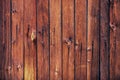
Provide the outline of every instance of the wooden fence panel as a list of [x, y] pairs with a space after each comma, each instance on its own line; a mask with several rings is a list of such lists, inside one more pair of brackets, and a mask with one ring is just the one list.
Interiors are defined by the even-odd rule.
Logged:
[[0, 80], [120, 80], [120, 60], [119, 62], [120, 55], [120, 36], [119, 38], [120, 31], [120, 27], [119, 29], [120, 23], [120, 0], [0, 0]]
[[37, 66], [38, 64], [37, 69], [38, 67], [37, 71], [38, 69], [37, 73], [38, 72], [37, 76], [38, 74], [38, 80], [49, 80], [49, 18], [48, 20], [49, 16], [49, 11], [48, 13], [49, 9], [48, 7], [49, 5], [49, 0], [44, 0], [46, 1], [40, 0], [38, 0], [37, 3], [37, 59], [38, 59], [37, 63], [38, 61]]
[[61, 0], [50, 0], [50, 80], [61, 80], [62, 78], [62, 52], [61, 37]]
[[62, 32], [63, 46], [63, 80], [74, 80], [74, 0], [62, 0]]
[[75, 5], [75, 79], [78, 80], [85, 80], [87, 79], [86, 75], [87, 77], [87, 67], [86, 63], [87, 64], [86, 62], [87, 58], [86, 48], [87, 42], [86, 44], [87, 40], [86, 38], [87, 32], [86, 33], [87, 29], [87, 0], [76, 0]]
[[37, 43], [36, 40], [36, 1], [34, 0], [24, 0], [24, 79], [27, 80], [36, 80], [36, 51], [37, 53], [36, 49], [37, 45], [35, 44]]
[[12, 44], [11, 42], [12, 46], [12, 80], [19, 80], [23, 79], [23, 0], [12, 0], [12, 12], [11, 10], [12, 16]]

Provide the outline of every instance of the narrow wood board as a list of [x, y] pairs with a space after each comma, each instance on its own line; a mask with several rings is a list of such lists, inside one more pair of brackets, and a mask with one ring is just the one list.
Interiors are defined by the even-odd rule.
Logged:
[[49, 0], [44, 0], [46, 1], [41, 0], [37, 0], [37, 60], [38, 58], [37, 63], [38, 61], [37, 65], [39, 66], [37, 66], [38, 70], [37, 68], [38, 72], [37, 70], [38, 74], [37, 74], [38, 76], [38, 80], [49, 80], [49, 11], [48, 13], [49, 9]]
[[62, 43], [63, 49], [63, 80], [74, 80], [74, 0], [62, 0], [62, 41], [63, 45]]
[[61, 0], [50, 0], [50, 80], [61, 80], [62, 78], [62, 48], [61, 33]]
[[120, 30], [120, 15], [119, 17], [120, 13], [120, 8], [119, 4], [120, 6], [120, 1], [116, 0], [114, 0], [109, 3], [111, 3], [110, 6], [110, 79], [113, 80], [119, 80], [120, 78], [120, 70], [119, 65], [120, 67], [120, 60], [119, 62], [120, 56], [119, 52], [120, 54], [120, 46], [119, 48], [120, 44], [120, 36], [119, 38]]
[[34, 0], [24, 0], [24, 80], [36, 80], [36, 51], [37, 53], [36, 49], [37, 45], [36, 42], [37, 44], [36, 37], [36, 1]]
[[12, 16], [12, 44], [11, 42], [12, 46], [12, 80], [22, 80], [23, 78], [23, 0], [12, 0], [12, 12], [11, 10]]
[[12, 37], [11, 34], [12, 36], [11, 32], [12, 28], [11, 30], [11, 0], [4, 0], [4, 4], [3, 2], [4, 6], [4, 31], [3, 35], [4, 33], [4, 38], [3, 42], [4, 46], [4, 50], [5, 58], [4, 57], [5, 61], [5, 68], [4, 66], [5, 70], [4, 68], [5, 73], [5, 77], [4, 80], [11, 80], [12, 67], [11, 60], [11, 51], [12, 47], [11, 46], [11, 41]]
[[100, 78], [99, 74], [100, 76], [99, 69], [100, 69], [99, 66], [100, 66], [99, 62], [99, 58], [100, 50], [99, 51], [100, 45], [99, 47], [100, 43], [99, 45], [100, 39], [100, 35], [99, 37], [100, 33], [100, 0], [88, 0], [88, 26], [87, 30], [88, 28], [87, 33], [88, 33], [87, 36], [87, 80], [99, 80]]
[[100, 10], [101, 8], [100, 13], [100, 20], [101, 18], [100, 23], [100, 73], [101, 71], [100, 75], [100, 79], [103, 80], [109, 80], [109, 0], [101, 0]]
[[5, 43], [4, 38], [4, 0], [1, 0], [0, 3], [0, 36], [1, 34], [0, 39], [0, 79], [3, 80], [5, 79], [5, 73], [4, 69], [5, 63], [5, 57], [4, 48], [5, 44], [4, 41]]
[[85, 0], [79, 1], [81, 0], [76, 0], [75, 5], [75, 79], [78, 80], [85, 80], [87, 79], [86, 75], [87, 77], [87, 64], [86, 66], [87, 62], [86, 64], [87, 56], [86, 50], [87, 46], [86, 48], [87, 42], [86, 44], [87, 40], [86, 38], [87, 32], [86, 33], [87, 29], [87, 1]]

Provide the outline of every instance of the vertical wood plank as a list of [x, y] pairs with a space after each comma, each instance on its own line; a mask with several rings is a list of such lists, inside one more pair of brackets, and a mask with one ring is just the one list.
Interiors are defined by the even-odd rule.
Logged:
[[4, 42], [3, 40], [4, 47], [5, 61], [5, 70], [4, 68], [5, 72], [5, 79], [3, 80], [11, 80], [12, 64], [11, 66], [11, 37], [12, 39], [11, 34], [11, 12], [10, 14], [11, 10], [11, 0], [4, 0]]
[[119, 36], [120, 32], [120, 27], [119, 29], [120, 25], [120, 16], [119, 18], [120, 12], [120, 8], [119, 4], [120, 6], [120, 1], [116, 0], [113, 0], [109, 3], [111, 3], [110, 8], [110, 79], [113, 80], [119, 80], [120, 78], [120, 68], [119, 70], [120, 63], [119, 58], [120, 60], [120, 53], [119, 55], [120, 50], [120, 46], [119, 48], [120, 44], [120, 40]]
[[101, 80], [109, 80], [109, 0], [101, 0], [101, 6], [100, 4], [101, 13], [100, 14], [101, 18], [100, 23], [101, 21], [100, 26], [101, 26], [100, 33], [100, 45], [101, 43], [100, 48], [100, 62], [101, 60], [100, 65], [100, 69], [101, 75], [100, 73], [101, 77]]
[[24, 0], [24, 80], [36, 80], [36, 45], [37, 47], [36, 40], [36, 1], [34, 0]]
[[13, 66], [12, 75], [12, 80], [22, 80], [23, 78], [23, 0], [12, 0], [12, 68]]
[[87, 21], [86, 19], [87, 15], [87, 1], [85, 0], [79, 1], [81, 0], [74, 0], [76, 1], [75, 4], [75, 79], [78, 80], [87, 80], [87, 72], [86, 74], [87, 70], [87, 66], [86, 63], [87, 65], [86, 60], [87, 60], [86, 47], [87, 43], [86, 45], [86, 35], [87, 27], [86, 29]]
[[4, 69], [5, 63], [5, 59], [4, 46], [4, 0], [1, 0], [0, 3], [0, 36], [1, 34], [0, 39], [0, 80], [4, 80], [5, 78], [5, 74], [4, 71], [5, 73]]
[[49, 21], [48, 17], [49, 19], [48, 4], [48, 0], [43, 0], [45, 1], [41, 0], [37, 0], [37, 52], [38, 56], [37, 54], [38, 64], [37, 62], [38, 66], [38, 80], [49, 80]]
[[62, 0], [62, 29], [63, 33], [62, 31], [63, 45], [63, 80], [74, 80], [74, 0]]
[[62, 78], [62, 55], [61, 40], [61, 0], [50, 0], [50, 80], [61, 80]]
[[87, 32], [88, 30], [87, 41], [87, 80], [99, 80], [99, 40], [100, 42], [99, 38], [100, 22], [100, 9], [99, 5], [100, 7], [99, 3], [100, 5], [100, 0], [88, 0], [88, 28]]
[[115, 7], [114, 3], [115, 5], [114, 0], [112, 0], [110, 3], [110, 80], [115, 80], [115, 72], [116, 58], [116, 32], [115, 19], [115, 11], [114, 13], [115, 9]]

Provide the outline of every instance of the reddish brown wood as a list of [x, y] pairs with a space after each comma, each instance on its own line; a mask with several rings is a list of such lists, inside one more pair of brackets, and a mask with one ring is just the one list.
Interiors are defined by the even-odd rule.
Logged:
[[38, 80], [49, 80], [49, 18], [48, 20], [49, 16], [48, 8], [49, 10], [48, 5], [48, 0], [42, 1], [44, 0], [37, 0], [37, 54], [38, 64], [37, 62], [38, 66]]
[[50, 80], [61, 80], [62, 78], [62, 52], [61, 43], [62, 45], [61, 40], [61, 0], [50, 0]]
[[36, 45], [37, 47], [36, 40], [36, 1], [34, 0], [24, 0], [24, 80], [36, 80]]
[[119, 59], [120, 57], [119, 53], [120, 51], [120, 47], [119, 49], [120, 44], [120, 40], [119, 36], [120, 32], [120, 27], [119, 29], [120, 25], [120, 16], [119, 18], [120, 12], [120, 8], [119, 4], [120, 6], [120, 1], [116, 0], [112, 0], [114, 1], [111, 1], [110, 10], [110, 79], [112, 80], [116, 80], [120, 79], [120, 68], [119, 70], [120, 63]]
[[87, 57], [86, 50], [86, 36], [87, 32], [86, 34], [87, 29], [86, 26], [87, 22], [86, 24], [87, 20], [86, 21], [87, 14], [86, 16], [87, 10], [87, 6], [86, 2], [87, 4], [86, 0], [81, 0], [83, 1], [77, 0], [76, 0], [75, 5], [75, 39], [76, 37], [75, 42], [75, 79], [78, 80], [85, 80], [88, 78], [86, 77], [87, 75], [86, 71], [87, 73], [87, 67], [86, 63], [87, 65], [86, 61]]
[[63, 36], [62, 34], [63, 42], [63, 80], [74, 80], [74, 0], [62, 0], [62, 32]]
[[115, 80], [115, 72], [116, 58], [116, 30], [113, 30], [116, 28], [115, 23], [112, 22], [115, 22], [115, 16], [114, 12], [115, 14], [114, 10], [115, 10], [114, 4], [114, 0], [112, 0], [110, 3], [110, 78], [111, 80]]
[[12, 0], [12, 12], [11, 10], [12, 14], [12, 28], [11, 26], [12, 30], [12, 44], [11, 42], [12, 46], [12, 80], [19, 80], [23, 79], [23, 0]]
[[11, 14], [10, 11], [11, 7], [10, 0], [4, 0], [4, 4], [3, 2], [4, 8], [4, 27], [3, 32], [4, 36], [3, 40], [4, 38], [3, 42], [4, 48], [5, 59], [4, 57], [5, 61], [4, 59], [5, 63], [4, 69], [5, 75], [4, 80], [11, 80], [12, 64], [11, 66], [11, 37], [12, 39], [11, 34], [11, 20], [10, 22], [11, 18]]
[[100, 29], [101, 27], [100, 32], [100, 73], [101, 71], [100, 75], [100, 79], [103, 80], [109, 80], [109, 0], [101, 0], [100, 10], [101, 8], [100, 12], [101, 10], [100, 17]]
[[0, 39], [0, 79], [3, 80], [5, 79], [5, 73], [4, 69], [5, 63], [5, 59], [4, 46], [5, 46], [4, 41], [4, 1], [2, 0], [0, 2], [0, 36], [1, 34]]
[[99, 20], [100, 16], [100, 9], [99, 5], [100, 7], [99, 3], [100, 5], [100, 0], [88, 0], [88, 28], [87, 32], [88, 30], [87, 39], [87, 80], [99, 80], [99, 74], [100, 76], [99, 71], [99, 41], [100, 43], [99, 37], [100, 23], [100, 18]]

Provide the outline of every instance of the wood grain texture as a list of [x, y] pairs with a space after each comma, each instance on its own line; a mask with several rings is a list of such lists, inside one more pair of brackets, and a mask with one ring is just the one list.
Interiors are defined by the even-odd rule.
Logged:
[[119, 38], [120, 30], [120, 0], [0, 0], [0, 80], [120, 80], [120, 62], [119, 60], [120, 56], [120, 36]]
[[1, 77], [0, 78], [1, 80], [5, 78], [5, 73], [4, 69], [5, 63], [5, 59], [4, 46], [4, 1], [2, 1], [4, 0], [0, 1], [0, 36], [1, 34], [0, 41], [0, 64], [1, 62], [0, 67], [0, 75]]
[[36, 51], [37, 53], [36, 49], [36, 45], [37, 47], [36, 42], [36, 1], [34, 0], [24, 0], [24, 80], [36, 80]]
[[11, 34], [12, 36], [11, 31], [12, 31], [11, 26], [11, 3], [10, 2], [12, 1], [8, 0], [4, 0], [4, 4], [3, 2], [4, 8], [4, 27], [3, 32], [4, 30], [3, 35], [4, 33], [4, 37], [3, 40], [4, 38], [3, 43], [4, 47], [4, 51], [5, 59], [4, 57], [5, 61], [5, 64], [4, 69], [5, 75], [4, 80], [11, 80], [12, 65], [11, 62], [11, 51], [12, 47], [11, 46], [11, 41], [12, 37]]
[[62, 78], [62, 50], [61, 46], [62, 48], [61, 43], [62, 45], [61, 41], [62, 43], [61, 38], [61, 0], [50, 0], [50, 80], [61, 80]]
[[48, 0], [42, 1], [44, 0], [37, 0], [37, 54], [38, 64], [37, 62], [38, 66], [38, 80], [49, 80], [49, 18], [48, 20], [49, 16], [49, 14], [48, 10], [49, 12], [48, 8], [49, 10], [48, 6], [49, 6]]
[[62, 32], [63, 46], [63, 80], [74, 80], [74, 0], [62, 0]]
[[114, 22], [116, 21], [115, 20], [115, 16], [114, 12], [115, 14], [114, 10], [115, 10], [114, 4], [114, 0], [112, 0], [110, 3], [110, 80], [115, 80], [115, 72], [116, 58], [116, 29], [115, 31], [116, 27]]
[[120, 12], [120, 8], [119, 4], [120, 6], [120, 1], [116, 0], [113, 0], [109, 3], [111, 3], [110, 6], [110, 79], [113, 80], [119, 80], [120, 78], [120, 68], [119, 70], [120, 63], [119, 59], [120, 57], [119, 53], [120, 51], [120, 47], [119, 49], [120, 44], [120, 40], [119, 36], [120, 32], [120, 27], [119, 29], [120, 25], [120, 16], [119, 18]]
[[101, 11], [100, 16], [100, 73], [101, 71], [100, 75], [100, 79], [103, 80], [109, 80], [109, 0], [101, 0], [101, 4], [100, 7]]
[[12, 80], [19, 80], [23, 79], [23, 0], [12, 0], [12, 12], [11, 10], [12, 16], [12, 44], [11, 42], [12, 46]]
[[87, 37], [87, 80], [99, 80], [99, 74], [100, 76], [99, 71], [99, 46], [100, 38], [99, 40], [100, 25], [100, 9], [99, 5], [100, 7], [99, 3], [100, 5], [100, 0], [88, 0], [88, 27], [87, 34], [88, 32]]
[[86, 41], [87, 43], [86, 39], [87, 41], [86, 37], [87, 31], [86, 33], [87, 29], [87, 26], [86, 28], [87, 22], [86, 24], [87, 20], [86, 18], [87, 16], [87, 1], [85, 0], [79, 1], [81, 0], [76, 0], [75, 5], [75, 79], [78, 80], [85, 80], [87, 79], [86, 75], [87, 77], [87, 67], [86, 63], [87, 65], [86, 60], [87, 60], [86, 47], [87, 44]]

